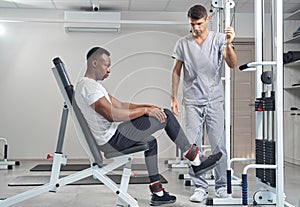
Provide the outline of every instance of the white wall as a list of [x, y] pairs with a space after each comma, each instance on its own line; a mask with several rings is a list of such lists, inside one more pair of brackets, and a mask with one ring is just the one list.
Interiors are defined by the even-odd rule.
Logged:
[[[104, 82], [110, 92], [121, 100], [142, 103], [151, 103], [169, 108], [170, 102], [170, 86], [171, 70], [173, 63], [171, 56], [174, 45], [178, 38], [188, 33], [188, 26], [172, 26], [122, 25], [121, 33], [65, 33], [62, 23], [11, 23], [2, 23], [6, 30], [6, 34], [0, 37], [0, 62], [1, 66], [0, 87], [1, 100], [0, 115], [0, 137], [5, 137], [9, 143], [9, 159], [18, 159], [45, 158], [46, 154], [54, 152], [56, 144], [63, 104], [62, 99], [51, 71], [53, 57], [59, 56], [65, 63], [71, 80], [75, 83], [85, 70], [85, 54], [92, 46], [103, 46], [112, 52], [112, 70], [110, 78]], [[73, 125], [70, 118], [68, 123], [64, 148], [64, 153], [68, 154], [70, 158], [82, 158], [86, 157], [78, 142]], [[0, 16], [7, 18], [18, 18], [16, 17], [62, 19], [63, 12], [49, 12], [33, 10], [25, 10], [16, 14], [15, 10], [0, 10]], [[254, 31], [252, 14], [237, 14], [235, 20], [237, 37], [253, 37]], [[122, 19], [164, 19], [186, 20], [185, 14], [181, 13], [168, 14], [164, 13], [136, 13], [122, 13]], [[157, 135], [159, 142], [159, 156], [168, 158], [175, 156], [175, 149], [164, 133], [160, 131]]]

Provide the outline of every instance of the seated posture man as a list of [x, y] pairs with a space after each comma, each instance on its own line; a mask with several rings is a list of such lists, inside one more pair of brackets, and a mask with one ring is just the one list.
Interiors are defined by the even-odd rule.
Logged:
[[176, 202], [176, 197], [171, 195], [162, 188], [159, 178], [157, 155], [157, 141], [152, 134], [159, 130], [164, 129], [169, 137], [182, 151], [187, 159], [191, 161], [191, 165], [196, 175], [200, 174], [214, 167], [216, 163], [222, 156], [221, 152], [211, 155], [206, 159], [200, 160], [199, 151], [198, 147], [194, 145], [190, 145], [188, 140], [177, 120], [174, 116], [168, 109], [164, 109], [151, 105], [140, 105], [121, 102], [109, 94], [100, 82], [109, 76], [111, 63], [110, 58], [110, 53], [102, 47], [93, 47], [87, 54], [87, 69], [84, 77], [78, 82], [75, 92], [75, 98], [79, 107], [85, 118], [99, 146], [103, 151], [112, 149], [120, 151], [135, 145], [141, 142], [148, 143], [149, 148], [145, 153], [145, 159], [150, 181], [150, 189], [152, 193], [151, 205], [158, 205]]

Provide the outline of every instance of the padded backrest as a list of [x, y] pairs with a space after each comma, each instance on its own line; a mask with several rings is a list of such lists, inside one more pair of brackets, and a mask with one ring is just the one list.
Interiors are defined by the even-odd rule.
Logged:
[[[98, 144], [97, 144], [95, 139], [91, 132], [87, 123], [82, 113], [78, 106], [74, 97], [74, 89], [67, 74], [62, 61], [58, 57], [54, 59], [53, 58], [53, 62], [57, 71], [59, 78], [60, 83], [58, 84], [63, 86], [62, 92], [65, 99], [69, 100], [65, 100], [68, 106], [72, 116], [75, 126], [76, 131], [78, 135], [80, 143], [89, 156], [89, 158], [99, 166], [103, 166], [103, 158], [98, 148]], [[67, 96], [66, 98], [64, 95], [64, 91]]]

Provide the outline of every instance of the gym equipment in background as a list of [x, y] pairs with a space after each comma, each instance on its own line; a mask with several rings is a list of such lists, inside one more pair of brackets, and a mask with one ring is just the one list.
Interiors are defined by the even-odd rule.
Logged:
[[288, 51], [288, 52], [283, 54], [283, 63], [285, 64], [293, 62], [300, 60], [300, 51]]
[[3, 144], [3, 161], [0, 161], [0, 170], [3, 169], [7, 169], [9, 170], [13, 169], [13, 166], [17, 166], [21, 164], [20, 163], [19, 161], [8, 161], [8, 143], [6, 139], [4, 138], [0, 138], [0, 142], [4, 143]]

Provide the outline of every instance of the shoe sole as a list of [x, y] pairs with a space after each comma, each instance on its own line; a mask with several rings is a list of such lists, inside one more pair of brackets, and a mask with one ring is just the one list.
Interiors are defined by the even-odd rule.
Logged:
[[150, 203], [151, 206], [157, 206], [165, 204], [169, 204], [174, 203], [177, 201], [175, 200], [172, 200], [168, 201], [159, 201], [155, 202], [155, 201]]
[[201, 203], [205, 201], [206, 201], [207, 198], [206, 198], [201, 201], [197, 201], [189, 200], [190, 202], [197, 203]]
[[217, 163], [214, 164], [204, 169], [200, 170], [195, 173], [196, 176], [199, 176], [208, 171], [214, 168], [215, 166], [216, 168]]
[[223, 197], [216, 193], [215, 192], [215, 196], [218, 198], [232, 198], [231, 194], [230, 196], [229, 194], [228, 197]]

